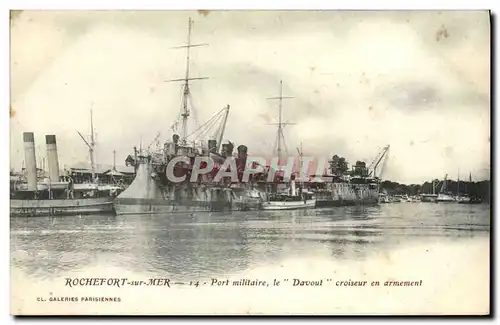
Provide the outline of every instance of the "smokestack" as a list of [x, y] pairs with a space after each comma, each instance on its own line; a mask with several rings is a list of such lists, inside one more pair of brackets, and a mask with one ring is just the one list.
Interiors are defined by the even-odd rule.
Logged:
[[28, 185], [27, 189], [30, 191], [37, 191], [37, 180], [36, 157], [35, 152], [34, 133], [32, 132], [24, 132], [23, 135], [25, 158]]
[[49, 173], [49, 178], [51, 182], [58, 182], [59, 180], [59, 165], [57, 147], [56, 140], [56, 136], [54, 135], [46, 135], [47, 157], [48, 161]]

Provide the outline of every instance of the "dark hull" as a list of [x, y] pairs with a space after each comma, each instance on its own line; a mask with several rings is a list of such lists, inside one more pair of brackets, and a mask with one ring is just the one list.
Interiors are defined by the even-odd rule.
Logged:
[[18, 217], [37, 217], [50, 216], [73, 215], [82, 215], [106, 213], [114, 213], [113, 204], [114, 197], [102, 197], [100, 198], [65, 199], [51, 200], [24, 200], [10, 199], [10, 215]]
[[206, 201], [184, 200], [176, 200], [178, 201], [159, 199], [151, 199], [123, 198], [115, 200], [115, 210], [118, 215], [133, 214], [164, 214], [188, 212], [205, 212], [240, 211], [257, 210], [261, 209], [261, 202], [248, 202], [244, 203], [236, 202], [214, 202]]
[[436, 202], [437, 200], [437, 195], [435, 196], [422, 196], [421, 198], [421, 202]]
[[377, 205], [379, 200], [379, 189], [378, 185], [341, 183], [333, 183], [328, 185], [327, 191], [321, 191], [316, 193], [316, 207], [335, 207], [344, 206], [367, 205]]
[[120, 215], [127, 214], [167, 214], [181, 212], [202, 212], [256, 210], [261, 209], [261, 199], [247, 197], [244, 191], [240, 191], [231, 189], [226, 186], [203, 185], [184, 183], [172, 184], [168, 186], [160, 186], [156, 179], [152, 179], [153, 168], [151, 164], [145, 162], [138, 166], [136, 177], [130, 186], [118, 196], [114, 202], [114, 206], [116, 213]]
[[367, 205], [376, 205], [378, 204], [378, 200], [368, 199], [364, 200], [320, 200], [322, 201], [317, 200], [316, 203], [316, 207], [336, 207], [346, 206]]

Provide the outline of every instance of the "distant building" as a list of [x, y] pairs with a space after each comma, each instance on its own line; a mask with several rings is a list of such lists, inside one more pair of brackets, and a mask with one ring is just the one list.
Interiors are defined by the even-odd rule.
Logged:
[[[116, 166], [104, 164], [97, 164], [95, 170], [95, 174], [98, 179], [99, 183], [107, 183], [122, 182], [125, 184], [130, 184], [133, 180], [135, 175], [135, 171], [133, 166]], [[71, 176], [71, 177], [75, 183], [84, 183], [91, 182], [92, 178], [92, 170], [90, 164], [79, 163], [81, 164], [76, 164], [66, 169], [65, 176]]]

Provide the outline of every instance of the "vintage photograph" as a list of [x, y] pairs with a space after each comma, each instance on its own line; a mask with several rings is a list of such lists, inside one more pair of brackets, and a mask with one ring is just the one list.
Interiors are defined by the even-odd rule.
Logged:
[[10, 287], [11, 315], [490, 315], [491, 124], [491, 17], [489, 11], [350, 11], [136, 10], [14, 10], [10, 12]]

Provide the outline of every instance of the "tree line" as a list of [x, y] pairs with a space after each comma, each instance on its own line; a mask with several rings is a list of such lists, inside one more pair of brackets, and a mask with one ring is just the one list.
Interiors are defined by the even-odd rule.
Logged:
[[[434, 193], [437, 194], [441, 191], [442, 182], [436, 179], [433, 181], [427, 181], [422, 184], [412, 184], [408, 185], [390, 181], [385, 181], [381, 182], [380, 190], [385, 190], [389, 194], [393, 195], [402, 194], [412, 195], [423, 194], [432, 194], [433, 192], [432, 188], [434, 183], [435, 188]], [[490, 203], [491, 182], [487, 180], [476, 182], [461, 181], [459, 182], [451, 180], [447, 180], [446, 185], [446, 191], [456, 194], [458, 190], [461, 194], [467, 194], [472, 197], [479, 197]]]
[[[413, 195], [424, 194], [432, 194], [434, 185], [434, 193], [437, 194], [441, 189], [442, 181], [435, 179], [432, 181], [427, 181], [422, 184], [412, 184], [408, 185], [390, 181], [382, 181], [380, 189], [387, 191], [390, 195], [401, 194]], [[479, 197], [488, 202], [490, 202], [491, 182], [488, 180], [476, 182], [459, 181], [447, 180], [446, 185], [446, 191], [456, 194], [458, 190], [461, 194], [467, 194], [472, 197]], [[368, 176], [370, 171], [368, 169], [365, 162], [361, 161], [357, 161], [356, 164], [349, 168], [349, 164], [344, 157], [335, 154], [329, 162], [329, 169], [331, 174], [338, 175], [360, 176], [364, 177]]]
[[329, 169], [331, 174], [341, 176], [341, 175], [358, 176], [364, 177], [368, 176], [369, 172], [365, 162], [361, 161], [357, 161], [355, 165], [352, 166], [352, 169], [349, 169], [349, 164], [344, 157], [339, 156], [335, 154], [329, 162]]

